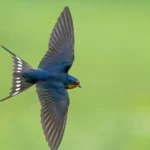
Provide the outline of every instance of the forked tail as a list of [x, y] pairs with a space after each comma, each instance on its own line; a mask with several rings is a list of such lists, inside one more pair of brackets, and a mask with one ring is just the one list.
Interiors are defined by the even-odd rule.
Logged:
[[11, 97], [16, 95], [32, 86], [34, 84], [26, 82], [24, 78], [22, 77], [22, 73], [28, 71], [29, 71], [33, 68], [32, 67], [16, 55], [5, 47], [1, 45], [0, 45], [2, 48], [11, 54], [13, 59], [14, 65], [13, 73], [12, 86], [11, 90], [9, 94], [10, 95], [0, 100], [0, 102], [1, 102]]

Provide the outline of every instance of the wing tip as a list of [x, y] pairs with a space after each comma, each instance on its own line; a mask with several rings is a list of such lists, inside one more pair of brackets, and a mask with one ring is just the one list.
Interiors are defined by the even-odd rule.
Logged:
[[65, 6], [64, 9], [69, 9], [69, 6]]
[[63, 10], [64, 11], [69, 11], [70, 13], [70, 9], [69, 6], [65, 6]]

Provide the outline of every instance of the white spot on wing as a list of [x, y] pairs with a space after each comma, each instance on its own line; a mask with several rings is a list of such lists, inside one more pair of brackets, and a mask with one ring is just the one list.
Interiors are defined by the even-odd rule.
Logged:
[[23, 69], [19, 67], [16, 69], [21, 70]]
[[19, 64], [16, 66], [21, 67], [22, 67], [22, 64]]
[[19, 93], [19, 91], [16, 92], [12, 95], [13, 96]]
[[21, 61], [23, 61], [18, 57], [16, 56], [17, 59]]
[[20, 88], [16, 88], [15, 90], [19, 92]]
[[20, 77], [16, 77], [16, 79], [20, 79]]
[[16, 83], [21, 83], [21, 81], [16, 81]]
[[20, 64], [22, 64], [22, 62], [20, 61], [17, 62]]
[[17, 73], [20, 73], [22, 71], [18, 70]]
[[16, 87], [20, 87], [20, 84], [16, 84]]

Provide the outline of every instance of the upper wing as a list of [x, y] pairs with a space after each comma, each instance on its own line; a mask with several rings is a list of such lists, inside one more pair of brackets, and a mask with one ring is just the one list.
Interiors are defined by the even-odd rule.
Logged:
[[67, 117], [67, 113], [69, 104], [69, 99], [67, 91], [63, 88], [64, 89], [60, 88], [59, 90], [52, 88], [48, 88], [47, 82], [40, 82], [36, 84], [37, 91], [40, 101], [42, 107], [41, 108], [41, 121], [45, 136], [48, 143], [51, 149], [52, 150], [57, 150], [59, 146], [63, 136], [66, 122]]
[[49, 41], [48, 50], [43, 58], [40, 63], [38, 67], [39, 68], [48, 68], [49, 64], [64, 64], [66, 68], [65, 67], [66, 71], [68, 71], [72, 64], [74, 59], [74, 31], [72, 17], [70, 11], [68, 7], [65, 7], [63, 11], [57, 21], [53, 30]]

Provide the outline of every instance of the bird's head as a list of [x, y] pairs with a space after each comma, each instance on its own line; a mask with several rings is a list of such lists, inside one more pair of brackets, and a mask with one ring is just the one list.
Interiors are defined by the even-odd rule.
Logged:
[[80, 82], [80, 81], [74, 77], [73, 76], [69, 76], [67, 84], [66, 89], [72, 89], [78, 87], [80, 87], [81, 89]]

